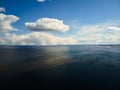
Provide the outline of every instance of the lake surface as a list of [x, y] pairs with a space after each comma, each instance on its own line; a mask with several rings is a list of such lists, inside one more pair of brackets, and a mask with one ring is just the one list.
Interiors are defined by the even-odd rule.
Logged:
[[1, 90], [10, 89], [16, 89], [16, 90], [20, 89], [24, 89], [28, 90], [30, 89], [37, 90], [35, 89], [42, 90], [93, 90], [120, 90], [120, 46], [118, 45], [75, 45], [71, 46], [0, 46], [0, 86]]

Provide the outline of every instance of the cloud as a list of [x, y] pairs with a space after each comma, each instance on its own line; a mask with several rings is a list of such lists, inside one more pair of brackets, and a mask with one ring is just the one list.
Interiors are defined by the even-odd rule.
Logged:
[[106, 29], [113, 30], [120, 30], [120, 27], [115, 26], [111, 26]]
[[36, 0], [39, 2], [45, 2], [47, 0]]
[[10, 15], [0, 14], [0, 32], [3, 31], [7, 31], [16, 30], [11, 24], [17, 21], [18, 19], [19, 21], [19, 18], [13, 15]]
[[79, 36], [80, 40], [79, 38], [80, 41], [78, 41], [86, 44], [120, 44], [120, 36], [119, 38], [120, 33], [119, 26], [118, 28], [116, 23], [103, 23], [101, 24], [89, 25], [85, 25], [80, 27], [78, 32], [77, 33], [80, 37]]
[[[75, 33], [67, 33], [67, 35], [66, 36], [56, 35], [51, 34], [53, 33], [45, 32], [33, 32], [25, 34], [18, 34], [8, 33], [4, 33], [5, 35], [0, 36], [0, 44], [3, 45], [65, 45], [82, 44], [120, 44], [120, 30], [111, 30], [108, 28], [112, 26], [117, 27], [118, 27], [119, 24], [104, 23], [104, 24], [87, 25], [81, 26], [77, 29], [78, 28], [75, 28], [77, 32]], [[73, 28], [72, 28], [73, 30], [75, 29]], [[77, 31], [78, 30], [80, 31]]]
[[5, 36], [1, 37], [0, 40], [0, 44], [4, 45], [8, 44], [9, 45], [60, 45], [69, 44], [73, 44], [77, 43], [77, 40], [72, 37], [62, 37], [53, 35], [49, 33], [39, 32], [34, 32], [30, 33], [21, 35], [6, 33]]
[[6, 11], [4, 7], [0, 7], [0, 12], [6, 12]]
[[[110, 26], [107, 25], [109, 24], [100, 24], [96, 25], [92, 25], [88, 27], [88, 26], [87, 24], [85, 29], [85, 26], [81, 27], [80, 29], [79, 27], [79, 34], [77, 33], [71, 34], [63, 37], [61, 36], [52, 35], [51, 33], [45, 32], [33, 32], [25, 34], [21, 34], [21, 35], [19, 34], [5, 33], [5, 35], [1, 36], [0, 39], [0, 44], [5, 45], [65, 45], [82, 44], [120, 44], [120, 31], [113, 30], [110, 32], [109, 33], [107, 29], [105, 28]], [[85, 31], [83, 33], [83, 27]], [[99, 27], [102, 26], [104, 27]]]
[[103, 24], [98, 24], [88, 25], [84, 25], [79, 28], [78, 34], [82, 34], [87, 35], [99, 33], [97, 34], [102, 33], [103, 33], [108, 31], [108, 27], [114, 24], [108, 23], [101, 23]]
[[62, 20], [60, 20], [52, 18], [41, 18], [39, 19], [35, 22], [29, 22], [25, 23], [25, 26], [29, 29], [33, 31], [59, 31], [64, 32], [68, 30], [69, 30], [69, 26], [64, 24]]

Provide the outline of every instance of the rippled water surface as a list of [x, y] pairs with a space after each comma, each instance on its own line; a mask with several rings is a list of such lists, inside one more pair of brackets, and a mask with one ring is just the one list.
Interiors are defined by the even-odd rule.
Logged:
[[76, 90], [83, 90], [87, 89], [92, 90], [120, 90], [120, 46], [118, 45], [100, 45], [102, 46], [96, 45], [77, 45], [73, 46], [0, 46], [0, 84], [1, 88], [16, 89], [16, 90], [21, 89], [30, 89], [37, 90], [35, 89], [44, 90], [54, 90], [52, 89], [59, 90], [57, 89], [63, 90], [67, 90], [71, 89]]

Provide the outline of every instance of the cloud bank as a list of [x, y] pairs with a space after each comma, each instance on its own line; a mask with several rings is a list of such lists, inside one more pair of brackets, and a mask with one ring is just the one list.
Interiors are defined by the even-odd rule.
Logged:
[[0, 7], [0, 12], [6, 12], [6, 11], [4, 7]]
[[[81, 25], [76, 27], [74, 24], [72, 28], [73, 31], [75, 30], [75, 32], [71, 32], [72, 33], [67, 32], [66, 36], [57, 35], [45, 31], [59, 31], [64, 32], [68, 30], [69, 30], [69, 26], [64, 24], [62, 20], [60, 20], [52, 18], [41, 18], [34, 22], [29, 22], [25, 23], [25, 26], [32, 31], [41, 31], [39, 32], [30, 32], [26, 34], [22, 34], [10, 33], [4, 33], [4, 35], [0, 36], [0, 44], [3, 45], [65, 45], [82, 44], [120, 44], [120, 30], [119, 23], [106, 23], [90, 25]], [[19, 18], [13, 15], [10, 15], [0, 14], [0, 31], [10, 31], [14, 29], [16, 29], [11, 26], [12, 23], [17, 21]], [[71, 26], [70, 29], [71, 31]], [[41, 32], [42, 31], [44, 32]]]
[[69, 26], [64, 24], [62, 20], [60, 20], [52, 18], [41, 18], [39, 19], [35, 22], [26, 22], [25, 25], [27, 28], [33, 31], [57, 31], [64, 32], [69, 30]]
[[33, 32], [25, 34], [19, 34], [5, 33], [5, 35], [0, 37], [0, 44], [4, 45], [8, 44], [6, 45], [65, 45], [82, 44], [120, 44], [120, 30], [110, 30], [108, 29], [111, 25], [115, 27], [117, 27], [117, 25], [109, 24], [108, 23], [104, 24], [90, 25], [80, 26], [80, 27], [76, 33], [67, 35], [67, 36], [62, 37], [61, 35], [57, 36], [59, 35], [54, 35], [48, 32]]
[[16, 30], [12, 25], [12, 23], [16, 22], [16, 21], [20, 19], [16, 16], [12, 15], [6, 15], [1, 13], [0, 16], [0, 32], [3, 31], [3, 32], [6, 31]]
[[81, 41], [82, 42], [86, 44], [120, 44], [120, 38], [119, 34], [120, 36], [120, 31], [118, 25], [120, 24], [114, 23], [103, 23], [101, 24], [89, 25], [85, 25], [80, 27], [78, 32], [76, 33], [81, 37], [79, 37]]
[[5, 36], [0, 38], [0, 44], [6, 45], [4, 44], [13, 45], [62, 45], [69, 44], [73, 44], [77, 43], [77, 40], [73, 39], [75, 38], [69, 37], [62, 37], [53, 35], [49, 33], [39, 32], [34, 32], [30, 33], [22, 35], [18, 35], [14, 34], [6, 33]]

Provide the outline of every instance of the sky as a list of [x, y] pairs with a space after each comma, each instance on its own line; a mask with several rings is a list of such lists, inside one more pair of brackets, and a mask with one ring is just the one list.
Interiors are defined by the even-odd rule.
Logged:
[[120, 44], [120, 0], [0, 0], [0, 45], [70, 45], [89, 44]]

